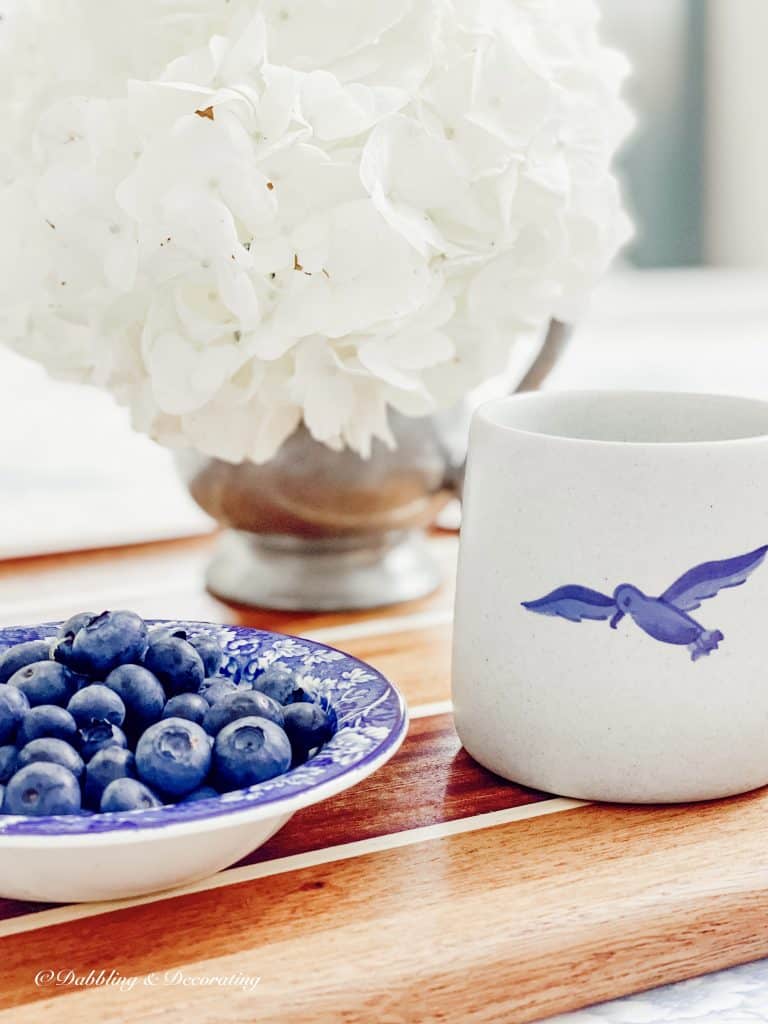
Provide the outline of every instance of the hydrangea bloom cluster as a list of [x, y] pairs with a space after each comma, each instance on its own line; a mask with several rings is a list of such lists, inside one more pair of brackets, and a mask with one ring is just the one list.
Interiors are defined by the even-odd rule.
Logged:
[[57, 374], [103, 386], [131, 408], [135, 425], [169, 446], [189, 446], [232, 461], [268, 459], [302, 421], [319, 441], [367, 454], [374, 436], [389, 442], [388, 409], [419, 416], [445, 406], [505, 365], [513, 339], [555, 315], [568, 318], [629, 234], [610, 160], [631, 124], [619, 93], [626, 63], [600, 44], [593, 0], [129, 0], [0, 0], [0, 338]]

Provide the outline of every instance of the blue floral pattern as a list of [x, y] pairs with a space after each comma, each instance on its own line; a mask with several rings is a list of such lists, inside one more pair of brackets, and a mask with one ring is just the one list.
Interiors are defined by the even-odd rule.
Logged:
[[[336, 718], [337, 730], [332, 739], [308, 762], [276, 778], [211, 799], [138, 812], [74, 816], [28, 817], [0, 816], [0, 835], [58, 835], [87, 834], [162, 827], [183, 822], [207, 820], [269, 804], [276, 816], [283, 812], [279, 804], [318, 788], [372, 762], [400, 744], [408, 723], [403, 700], [393, 685], [371, 667], [342, 652], [313, 641], [250, 628], [164, 619], [162, 624], [176, 625], [191, 631], [203, 629], [217, 634], [225, 652], [222, 673], [246, 685], [272, 664], [279, 661], [295, 673], [297, 684], [311, 700], [318, 700]], [[15, 644], [55, 635], [58, 623], [0, 629], [0, 652]]]

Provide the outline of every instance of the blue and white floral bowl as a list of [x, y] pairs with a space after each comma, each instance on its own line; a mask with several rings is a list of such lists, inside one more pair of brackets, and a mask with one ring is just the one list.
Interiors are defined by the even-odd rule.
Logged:
[[[67, 902], [123, 898], [187, 884], [227, 867], [260, 846], [300, 810], [354, 786], [386, 763], [399, 748], [407, 732], [407, 714], [401, 694], [380, 673], [361, 661], [320, 643], [257, 629], [173, 620], [173, 625], [203, 627], [218, 634], [226, 655], [223, 674], [249, 679], [275, 660], [287, 665], [296, 673], [298, 685], [335, 715], [338, 729], [329, 743], [310, 761], [272, 780], [206, 800], [132, 813], [110, 813], [88, 816], [17, 817], [0, 815], [0, 897], [29, 900]], [[0, 650], [28, 640], [53, 636], [58, 624], [0, 629]]]

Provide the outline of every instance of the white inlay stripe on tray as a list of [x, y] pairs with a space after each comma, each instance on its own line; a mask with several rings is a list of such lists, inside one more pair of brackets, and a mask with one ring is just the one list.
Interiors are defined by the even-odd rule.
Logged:
[[[40, 599], [0, 603], [0, 626], [28, 625], [46, 621], [54, 621], [71, 612], [72, 607], [92, 607], [128, 606], [153, 596], [168, 595], [167, 585], [145, 586], [134, 594], [132, 600], [129, 592], [122, 590], [111, 595], [103, 590], [92, 592], [78, 591], [77, 600], [68, 602], [66, 608], [58, 604], [44, 604]], [[373, 619], [304, 631], [298, 635], [322, 643], [338, 644], [350, 640], [389, 635], [450, 624], [452, 620], [452, 610], [447, 608], [397, 617]], [[189, 590], [179, 591], [180, 596], [187, 594]]]
[[132, 899], [68, 905], [40, 911], [0, 921], [0, 937], [8, 936], [83, 919], [127, 908], [207, 891], [275, 875], [446, 838], [461, 834], [588, 806], [588, 802], [553, 797], [537, 803], [496, 811], [334, 846], [240, 867], [227, 869], [208, 878], [184, 887]]
[[452, 609], [445, 608], [389, 618], [374, 619], [311, 630], [302, 633], [302, 637], [323, 643], [342, 643], [348, 640], [388, 635], [451, 624], [453, 616]]
[[409, 706], [408, 711], [409, 717], [412, 721], [418, 719], [452, 713], [453, 707], [451, 699]]

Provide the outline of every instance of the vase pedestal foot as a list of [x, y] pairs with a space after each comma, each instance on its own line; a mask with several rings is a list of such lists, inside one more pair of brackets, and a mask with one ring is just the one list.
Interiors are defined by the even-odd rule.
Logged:
[[441, 583], [441, 575], [422, 531], [397, 531], [371, 538], [306, 539], [284, 536], [259, 535], [229, 529], [221, 537], [206, 576], [207, 585], [215, 595], [235, 603], [281, 610], [332, 611], [373, 608], [420, 598], [434, 591]]

